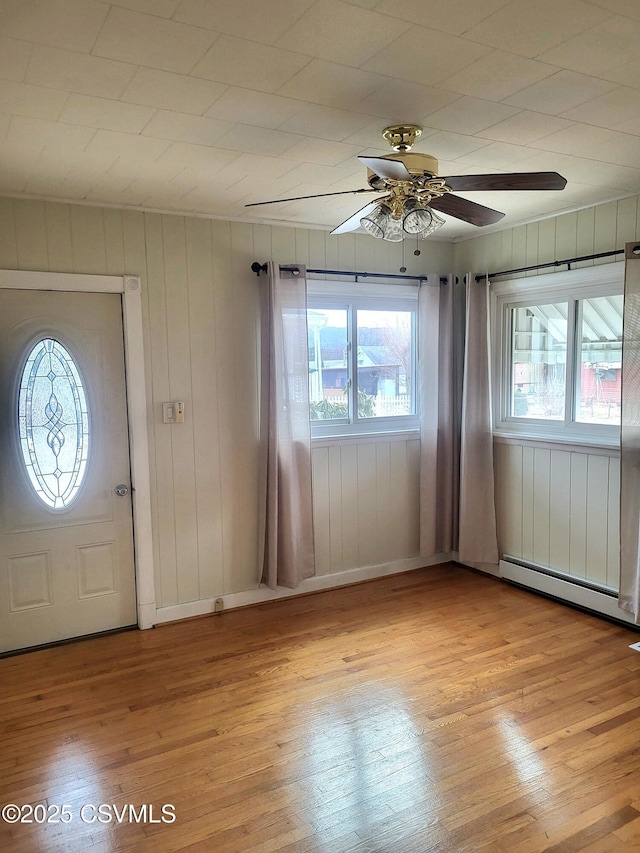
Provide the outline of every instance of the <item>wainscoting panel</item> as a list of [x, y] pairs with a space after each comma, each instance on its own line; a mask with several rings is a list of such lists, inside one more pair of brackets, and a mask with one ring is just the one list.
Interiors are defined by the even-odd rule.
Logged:
[[388, 437], [357, 441], [315, 443], [312, 452], [317, 575], [322, 575], [398, 561], [417, 556], [419, 549], [419, 438]]
[[515, 440], [495, 441], [496, 501], [500, 552], [505, 559], [512, 557], [525, 563], [550, 569], [598, 586], [617, 590], [619, 573], [619, 455], [617, 451], [598, 448], [553, 447], [530, 441], [519, 443]]

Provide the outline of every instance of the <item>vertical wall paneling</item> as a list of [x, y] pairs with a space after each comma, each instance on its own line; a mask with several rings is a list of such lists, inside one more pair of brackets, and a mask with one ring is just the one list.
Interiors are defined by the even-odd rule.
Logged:
[[255, 587], [258, 579], [256, 562], [258, 526], [259, 452], [258, 439], [258, 402], [256, 390], [258, 386], [258, 346], [256, 318], [259, 314], [260, 279], [252, 273], [250, 267], [253, 260], [253, 241], [252, 226], [242, 223], [231, 223], [231, 313], [226, 320], [232, 324], [232, 338], [230, 343], [233, 360], [232, 373], [234, 380], [232, 384], [232, 414], [235, 436], [235, 513], [233, 531], [236, 560], [233, 576], [234, 591]]
[[[609, 202], [598, 206], [594, 210], [594, 253], [598, 253], [610, 251], [620, 247], [616, 246], [617, 214], [618, 202]], [[609, 258], [603, 258], [599, 259], [595, 259], [594, 263], [599, 264], [610, 263]]]
[[550, 499], [550, 451], [545, 448], [534, 448], [533, 496], [533, 561], [544, 566], [549, 564]]
[[623, 248], [627, 242], [632, 241], [636, 238], [637, 230], [637, 216], [638, 198], [635, 196], [628, 198], [619, 200], [617, 203], [615, 248]]
[[375, 444], [376, 457], [375, 461], [376, 471], [376, 481], [378, 485], [376, 489], [376, 522], [375, 526], [377, 533], [377, 562], [384, 563], [391, 561], [394, 556], [388, 529], [390, 508], [390, 497], [388, 485], [392, 474], [390, 463], [390, 450], [388, 442]]
[[524, 266], [528, 266], [533, 265], [539, 262], [539, 251], [540, 247], [538, 234], [539, 230], [539, 223], [537, 222], [526, 225], [526, 253]]
[[309, 230], [309, 246], [308, 267], [315, 269], [327, 269], [326, 250], [326, 232], [315, 230]]
[[295, 254], [294, 256], [297, 263], [308, 265], [309, 249], [309, 230], [297, 228], [294, 229], [295, 239]]
[[609, 459], [605, 456], [589, 455], [587, 465], [586, 543], [585, 573], [587, 578], [601, 584], [607, 584], [607, 522], [609, 471]]
[[541, 262], [548, 262], [556, 260], [558, 256], [556, 249], [556, 220], [550, 218], [542, 220], [538, 223], [538, 257]]
[[[148, 413], [153, 539], [157, 605], [166, 608], [258, 588], [257, 520], [259, 313], [260, 280], [250, 271], [251, 261], [274, 259], [321, 268], [341, 268], [396, 273], [401, 263], [401, 249], [361, 235], [345, 235], [344, 241], [321, 231], [245, 224], [136, 211], [0, 198], [0, 266], [7, 268], [133, 275], [141, 277], [145, 366], [149, 402]], [[335, 442], [313, 448], [315, 521], [318, 531], [318, 572], [327, 574], [416, 557], [418, 537], [418, 440], [377, 440], [370, 443]], [[454, 267], [454, 245], [436, 242], [422, 245], [424, 258], [411, 255], [410, 272], [423, 273], [428, 248], [429, 268], [446, 273]], [[186, 401], [185, 424], [169, 425], [162, 423], [162, 403], [178, 399]]]
[[610, 458], [609, 465], [608, 499], [607, 516], [607, 573], [606, 584], [615, 589], [619, 589], [620, 559], [620, 465], [618, 458]]
[[10, 198], [0, 197], [0, 268], [7, 269], [19, 269], [18, 260], [16, 226], [16, 219], [14, 205], [14, 200]]
[[[576, 256], [581, 257], [595, 253], [595, 208], [586, 208], [577, 212], [577, 239]], [[588, 260], [577, 263], [576, 267], [593, 266], [593, 261]]]
[[68, 205], [47, 202], [45, 206], [46, 233], [49, 269], [56, 272], [74, 272], [74, 258], [71, 233], [71, 220], [70, 209]]
[[122, 212], [118, 210], [109, 208], [103, 210], [103, 219], [105, 238], [106, 264], [106, 270], [108, 274], [115, 275], [133, 274], [125, 267], [124, 252], [124, 244], [123, 221]]
[[406, 493], [406, 533], [407, 535], [405, 556], [410, 557], [418, 556], [420, 545], [419, 523], [420, 501], [419, 479], [420, 461], [420, 440], [417, 438], [407, 441], [407, 470]]
[[340, 234], [335, 238], [337, 241], [337, 250], [338, 254], [337, 259], [338, 262], [337, 269], [344, 270], [357, 270], [355, 244], [356, 246], [356, 237], [353, 233]]
[[340, 448], [341, 461], [342, 521], [342, 570], [355, 569], [358, 565], [358, 479], [357, 453], [358, 447], [354, 444], [345, 444]]
[[312, 475], [314, 534], [316, 575], [324, 575], [331, 573], [331, 540], [329, 466], [329, 455], [327, 446], [312, 449]]
[[71, 235], [74, 263], [74, 273], [94, 274], [104, 273], [107, 268], [103, 211], [100, 207], [80, 207], [73, 204], [70, 208]]
[[378, 549], [377, 502], [376, 494], [378, 486], [376, 460], [376, 446], [372, 443], [360, 443], [357, 447], [357, 468], [358, 544], [358, 565], [363, 566], [374, 565], [381, 562]]
[[296, 261], [296, 237], [294, 228], [277, 227], [272, 228], [272, 256], [268, 259], [280, 264], [287, 264]]
[[535, 483], [534, 470], [535, 451], [533, 447], [527, 446], [522, 448], [522, 558], [529, 561], [534, 561], [534, 487]]
[[[344, 562], [342, 542], [345, 525], [343, 512], [342, 489], [342, 455], [340, 446], [333, 444], [328, 448], [329, 506], [330, 550], [330, 569], [331, 573], [343, 571], [345, 567]], [[319, 500], [319, 496], [314, 495], [314, 502]]]
[[[506, 555], [601, 585], [617, 588], [619, 569], [619, 460], [613, 451], [580, 451], [571, 447], [556, 449], [497, 442], [495, 448], [497, 488], [496, 503], [500, 552]], [[517, 541], [520, 529], [523, 533], [521, 544]]]
[[570, 572], [570, 541], [569, 536], [571, 512], [571, 494], [570, 490], [571, 476], [571, 454], [565, 451], [552, 450], [550, 454], [549, 527], [549, 536], [550, 544], [548, 565], [564, 572]]
[[[215, 352], [218, 400], [217, 412], [219, 445], [217, 449], [220, 472], [221, 514], [221, 524], [223, 555], [223, 586], [220, 592], [236, 591], [235, 579], [232, 568], [237, 560], [234, 531], [238, 512], [235, 469], [237, 452], [234, 413], [234, 384], [236, 380], [234, 371], [233, 348], [234, 331], [231, 321], [233, 314], [234, 285], [231, 266], [231, 224], [214, 219], [210, 224], [212, 232], [213, 289], [214, 301], [214, 326], [212, 330]], [[257, 582], [258, 568], [256, 564], [254, 583]]]
[[49, 271], [49, 261], [46, 234], [45, 203], [38, 201], [30, 201], [22, 199], [14, 199], [14, 206], [16, 243], [17, 249], [17, 268], [26, 270]]
[[[501, 555], [507, 554], [514, 556], [522, 553], [522, 488], [518, 489], [513, 481], [518, 472], [522, 473], [522, 458], [517, 466], [509, 459], [513, 452], [518, 450], [522, 456], [522, 448], [507, 444], [498, 443], [494, 445], [493, 460], [496, 483], [496, 519], [498, 527], [498, 537]], [[517, 506], [513, 506], [513, 501], [519, 495], [520, 499]]]
[[577, 256], [577, 213], [574, 212], [560, 217], [556, 220], [555, 239], [556, 259], [565, 259]]
[[157, 539], [156, 572], [157, 576], [156, 595], [159, 607], [178, 603], [178, 568], [176, 558], [175, 503], [173, 498], [174, 480], [177, 473], [173, 464], [171, 426], [162, 422], [162, 403], [170, 400], [168, 333], [168, 322], [166, 306], [163, 237], [161, 216], [157, 214], [145, 214], [145, 239], [147, 264], [150, 337], [150, 358], [153, 378], [151, 395], [154, 421], [154, 455], [152, 467], [155, 473], [156, 492], [152, 497], [152, 513], [157, 520], [155, 531]]
[[[539, 562], [560, 571], [617, 589], [619, 578], [619, 460], [614, 452], [590, 452], [588, 448], [559, 448], [549, 451], [526, 443], [496, 444], [496, 484], [499, 543], [502, 552], [528, 562]], [[499, 263], [489, 269], [509, 269], [618, 249], [626, 242], [640, 238], [640, 213], [638, 195], [560, 215], [503, 231]], [[460, 276], [470, 269], [480, 272], [494, 252], [493, 235], [481, 234], [477, 237], [456, 244], [455, 272]], [[594, 260], [586, 260], [573, 266], [594, 266]], [[610, 263], [612, 259], [604, 258], [599, 263]], [[519, 277], [536, 273], [521, 273]], [[543, 559], [548, 547], [548, 559]]]
[[587, 476], [588, 460], [587, 454], [575, 452], [571, 454], [571, 509], [570, 532], [570, 571], [573, 575], [584, 578], [586, 573], [587, 493], [588, 480]]
[[215, 327], [211, 234], [209, 222], [204, 219], [186, 219], [186, 258], [189, 293], [188, 301], [191, 357], [191, 412], [193, 427], [193, 451], [194, 455], [198, 585], [198, 597], [211, 599], [222, 587], [222, 546], [219, 443], [217, 409], [218, 396], [214, 336], [212, 332]]
[[522, 225], [512, 229], [512, 233], [513, 237], [511, 246], [512, 248], [512, 253], [508, 259], [505, 259], [505, 268], [510, 268], [514, 258], [521, 258], [526, 256], [527, 230], [526, 226]]

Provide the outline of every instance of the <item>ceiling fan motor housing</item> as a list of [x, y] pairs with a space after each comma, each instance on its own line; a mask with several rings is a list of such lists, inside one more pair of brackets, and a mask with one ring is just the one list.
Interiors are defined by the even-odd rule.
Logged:
[[[406, 168], [412, 176], [421, 177], [425, 175], [429, 177], [437, 176], [438, 170], [438, 160], [428, 154], [412, 152], [389, 155], [384, 155], [379, 159], [385, 159], [403, 162]], [[370, 169], [367, 169], [367, 181], [370, 186], [375, 189], [385, 189], [389, 183]]]

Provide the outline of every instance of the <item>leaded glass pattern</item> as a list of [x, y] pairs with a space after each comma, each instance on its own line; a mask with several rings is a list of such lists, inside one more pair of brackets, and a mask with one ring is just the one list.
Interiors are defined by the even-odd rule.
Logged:
[[89, 415], [86, 395], [79, 370], [71, 354], [60, 342], [46, 337], [35, 344], [28, 356], [20, 379], [18, 414], [20, 444], [24, 463], [31, 483], [37, 496], [47, 506], [54, 509], [64, 509], [74, 501], [82, 484], [86, 471], [89, 448]]

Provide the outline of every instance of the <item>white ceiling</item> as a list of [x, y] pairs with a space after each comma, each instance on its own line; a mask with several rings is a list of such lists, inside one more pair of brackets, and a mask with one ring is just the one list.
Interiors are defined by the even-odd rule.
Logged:
[[[115, 205], [332, 229], [371, 198], [349, 195], [245, 209], [246, 202], [366, 187], [366, 172], [356, 155], [391, 153], [379, 133], [388, 124], [406, 122], [422, 124], [425, 133], [416, 148], [439, 159], [441, 175], [548, 170], [558, 171], [569, 180], [564, 192], [479, 192], [460, 195], [507, 213], [500, 227], [640, 192], [640, 2], [634, 0], [250, 0], [0, 0], [0, 193]], [[435, 238], [451, 240], [480, 233], [477, 228], [449, 217]]]

